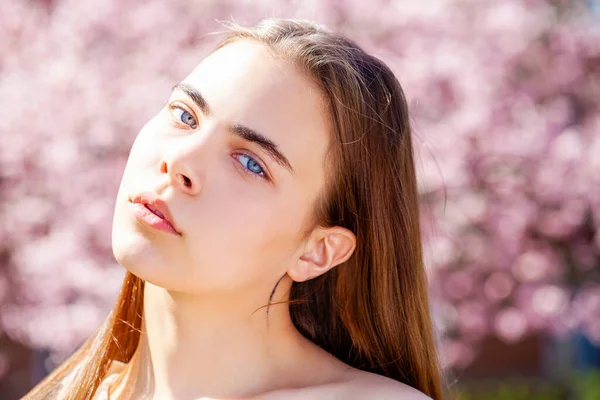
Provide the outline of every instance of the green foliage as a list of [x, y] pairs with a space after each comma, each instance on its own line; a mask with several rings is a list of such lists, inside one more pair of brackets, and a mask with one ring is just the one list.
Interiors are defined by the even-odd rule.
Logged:
[[600, 370], [592, 370], [584, 374], [574, 374], [572, 387], [573, 391], [573, 399], [580, 400], [596, 400], [600, 399]]
[[515, 378], [504, 380], [488, 380], [465, 383], [457, 386], [454, 390], [454, 395], [448, 398], [454, 400], [600, 400], [600, 370], [594, 370], [587, 372], [574, 372], [567, 381], [559, 382], [551, 382], [538, 379], [522, 379]]

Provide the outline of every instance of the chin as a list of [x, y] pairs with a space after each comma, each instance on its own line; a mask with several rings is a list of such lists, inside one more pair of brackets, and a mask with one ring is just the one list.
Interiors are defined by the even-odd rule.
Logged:
[[180, 260], [175, 260], [162, 253], [160, 253], [156, 246], [140, 233], [125, 233], [121, 232], [117, 235], [113, 235], [113, 241], [112, 246], [113, 254], [117, 262], [129, 272], [143, 280], [152, 284], [169, 290], [178, 291], [186, 291], [189, 279], [185, 274], [185, 269], [180, 267], [182, 265]]

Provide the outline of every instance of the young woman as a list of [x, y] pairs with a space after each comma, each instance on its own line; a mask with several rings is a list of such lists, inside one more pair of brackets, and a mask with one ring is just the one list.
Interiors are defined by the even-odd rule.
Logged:
[[429, 310], [419, 222], [419, 207], [408, 112], [404, 93], [390, 69], [349, 40], [308, 22], [270, 19], [250, 29], [232, 25], [230, 34], [183, 82], [175, 86], [164, 108], [143, 127], [132, 147], [118, 194], [113, 224], [114, 257], [128, 270], [118, 302], [99, 332], [27, 395], [26, 399], [346, 399], [441, 399], [440, 379]]

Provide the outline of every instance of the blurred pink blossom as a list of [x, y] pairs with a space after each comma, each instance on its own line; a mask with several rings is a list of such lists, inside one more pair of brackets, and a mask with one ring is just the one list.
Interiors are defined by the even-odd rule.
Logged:
[[473, 360], [479, 340], [490, 333], [512, 343], [535, 331], [563, 334], [578, 328], [599, 344], [600, 340], [600, 27], [585, 10], [583, 1], [472, 0], [338, 1], [275, 2], [271, 1], [101, 1], [58, 0], [50, 2], [0, 1], [0, 129], [4, 140], [0, 149], [0, 326], [12, 339], [51, 351], [54, 360], [66, 355], [94, 331], [113, 305], [124, 271], [112, 258], [110, 236], [114, 199], [133, 137], [165, 102], [172, 85], [185, 77], [215, 43], [216, 19], [252, 23], [270, 15], [311, 19], [349, 35], [392, 67], [403, 86], [410, 106], [423, 207], [426, 259], [430, 274], [436, 319], [441, 325], [443, 358], [449, 367], [463, 367]]
[[506, 308], [497, 313], [494, 324], [496, 331], [500, 338], [501, 338], [508, 342], [513, 342], [521, 339], [525, 334], [527, 330], [527, 320], [521, 311], [516, 308]]

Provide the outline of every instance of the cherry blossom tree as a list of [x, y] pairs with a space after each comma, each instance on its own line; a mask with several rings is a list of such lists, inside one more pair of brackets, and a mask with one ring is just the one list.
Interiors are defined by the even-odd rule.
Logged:
[[540, 0], [446, 0], [362, 1], [338, 0], [295, 2], [253, 1], [141, 1], [11, 0], [0, 2], [0, 218], [0, 332], [33, 348], [48, 349], [56, 361], [65, 357], [98, 327], [115, 300], [125, 271], [112, 258], [110, 235], [115, 197], [130, 145], [139, 130], [165, 103], [172, 85], [185, 77], [219, 39], [209, 33], [222, 30], [216, 19], [250, 23], [272, 16], [311, 19], [348, 35], [391, 66], [405, 89], [411, 108], [423, 202], [425, 244], [436, 320], [441, 330], [445, 365], [455, 368], [469, 364], [482, 337], [492, 334], [511, 342], [535, 331], [561, 335], [578, 329], [600, 344], [600, 108], [600, 24], [582, 1]]

